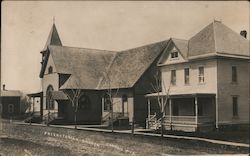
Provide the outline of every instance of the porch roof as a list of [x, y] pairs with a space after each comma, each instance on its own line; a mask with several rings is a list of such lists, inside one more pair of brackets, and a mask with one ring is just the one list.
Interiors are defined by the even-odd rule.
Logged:
[[52, 91], [52, 98], [55, 100], [68, 100], [68, 98], [66, 94], [62, 91]]
[[[168, 96], [171, 98], [186, 97], [190, 97], [205, 96], [213, 96], [217, 95], [215, 93], [203, 92], [194, 92], [178, 93], [172, 93], [170, 92]], [[163, 96], [167, 96], [167, 94], [163, 92], [158, 92], [160, 93], [155, 93], [147, 94], [144, 96], [149, 98], [152, 97]]]
[[34, 93], [28, 94], [26, 94], [30, 97], [41, 97], [43, 94], [42, 90], [41, 92]]

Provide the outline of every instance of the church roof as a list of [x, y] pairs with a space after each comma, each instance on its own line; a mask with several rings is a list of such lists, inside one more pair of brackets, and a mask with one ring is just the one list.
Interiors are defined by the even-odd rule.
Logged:
[[96, 89], [101, 78], [103, 74], [108, 68], [109, 64], [110, 64], [116, 53], [111, 51], [101, 50], [82, 48], [77, 48], [62, 46], [49, 46], [49, 52], [50, 52], [56, 68], [57, 73], [64, 74], [71, 74], [71, 75], [67, 81], [61, 87], [62, 89], [71, 88]]
[[[144, 46], [128, 50], [117, 52], [80, 48], [72, 48], [61, 46], [48, 46], [52, 56], [58, 73], [71, 74], [69, 78], [59, 89], [90, 89], [97, 90], [110, 88], [129, 88], [133, 86], [148, 68], [164, 49], [167, 43], [167, 41], [160, 42]], [[110, 80], [107, 80], [109, 76]]]
[[42, 51], [46, 51], [47, 47], [50, 45], [55, 45], [62, 46], [62, 44], [57, 30], [55, 24], [53, 24], [53, 25], [50, 32], [46, 43]]
[[188, 57], [192, 57], [202, 55], [209, 55], [224, 54], [235, 55], [246, 56], [250, 56], [249, 51], [249, 45], [250, 45], [248, 40], [228, 27], [219, 21], [214, 21], [199, 32], [190, 39], [188, 43]]
[[[109, 88], [109, 81], [110, 83], [110, 87], [113, 88], [129, 88], [134, 86], [134, 85], [143, 74], [163, 51], [167, 44], [168, 40], [167, 40], [155, 43], [132, 49], [122, 51], [117, 53], [114, 59], [113, 60], [108, 72], [106, 76], [104, 76], [99, 86], [100, 89], [104, 89]], [[108, 80], [108, 77], [110, 77], [110, 80]]]

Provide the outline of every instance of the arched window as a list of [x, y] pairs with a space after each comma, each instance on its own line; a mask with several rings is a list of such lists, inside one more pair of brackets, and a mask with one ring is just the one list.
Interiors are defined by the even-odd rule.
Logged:
[[8, 113], [14, 113], [14, 105], [13, 104], [9, 104], [8, 107]]
[[54, 101], [52, 97], [52, 91], [54, 90], [52, 85], [50, 85], [47, 87], [46, 94], [46, 107], [47, 111], [49, 109], [54, 109]]
[[91, 107], [91, 103], [89, 97], [85, 95], [82, 95], [79, 99], [79, 104], [78, 102], [79, 106], [78, 104], [78, 110], [89, 110]]
[[53, 71], [53, 67], [51, 66], [49, 66], [48, 70], [48, 74], [51, 74]]
[[111, 109], [111, 103], [110, 98], [106, 93], [104, 96], [104, 111], [110, 111]]

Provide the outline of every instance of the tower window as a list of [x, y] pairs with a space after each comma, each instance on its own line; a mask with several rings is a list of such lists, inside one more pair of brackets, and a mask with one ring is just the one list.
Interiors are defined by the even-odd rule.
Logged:
[[53, 71], [53, 67], [51, 65], [48, 69], [48, 74], [51, 74]]

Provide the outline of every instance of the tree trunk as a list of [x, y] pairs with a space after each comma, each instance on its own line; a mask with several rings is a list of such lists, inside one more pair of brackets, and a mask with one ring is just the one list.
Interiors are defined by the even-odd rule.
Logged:
[[75, 111], [74, 116], [75, 129], [77, 129], [77, 111]]
[[163, 130], [164, 132], [163, 122], [163, 118], [162, 116], [161, 123], [161, 137], [163, 137], [163, 132], [164, 134]]
[[114, 132], [114, 128], [113, 121], [114, 123], [113, 118], [113, 102], [112, 102], [111, 115], [111, 125], [112, 133]]

